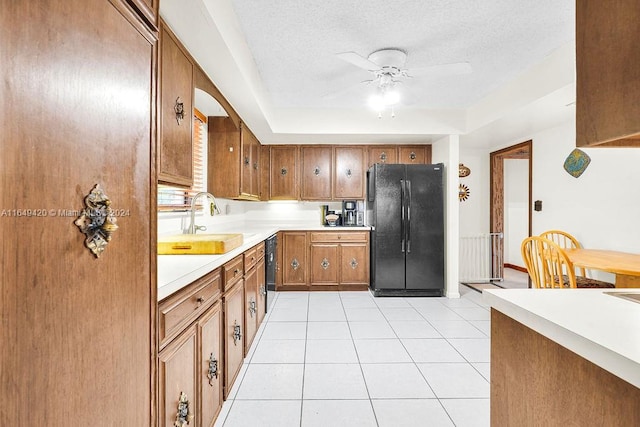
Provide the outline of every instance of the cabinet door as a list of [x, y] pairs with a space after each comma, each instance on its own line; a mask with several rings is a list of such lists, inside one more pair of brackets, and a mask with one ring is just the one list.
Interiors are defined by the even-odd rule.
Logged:
[[[155, 129], [156, 44], [154, 37], [120, 1], [70, 2], [3, 1], [0, 14], [0, 27], [2, 34], [0, 116], [0, 209], [8, 211], [31, 209], [38, 217], [3, 215], [0, 219], [0, 320], [0, 426], [149, 426], [157, 397], [155, 340], [157, 311], [155, 258], [156, 246], [155, 165], [149, 164], [154, 159]], [[116, 211], [118, 229], [98, 260], [84, 245], [85, 237], [73, 223], [78, 217], [69, 211], [55, 216], [40, 209], [84, 209], [84, 197], [99, 183]]]
[[275, 200], [297, 200], [299, 197], [299, 193], [297, 173], [298, 149], [296, 146], [271, 146], [270, 151], [270, 199]]
[[333, 199], [346, 199], [350, 198], [357, 199], [364, 199], [364, 180], [365, 174], [364, 167], [365, 151], [363, 147], [335, 147], [335, 165], [334, 178]]
[[244, 355], [247, 355], [256, 333], [258, 324], [257, 321], [257, 274], [255, 266], [245, 274], [244, 292], [245, 294], [244, 303], [244, 322], [245, 326], [244, 339]]
[[265, 261], [264, 257], [260, 258], [256, 267], [257, 279], [257, 311], [257, 323], [259, 327], [263, 320], [265, 316], [266, 312], [266, 280]]
[[217, 197], [226, 198], [237, 198], [240, 194], [240, 185], [242, 177], [241, 154], [242, 154], [241, 143], [241, 132], [230, 117], [208, 117], [208, 162], [207, 169], [208, 173], [207, 184], [209, 191]]
[[368, 168], [377, 163], [396, 164], [398, 159], [397, 156], [397, 147], [393, 146], [370, 146], [368, 149], [369, 155]]
[[[160, 60], [160, 117], [161, 127], [159, 149], [159, 164], [158, 179], [162, 182], [182, 186], [191, 186], [193, 182], [193, 163], [192, 124], [194, 88], [193, 81], [193, 65], [188, 55], [177, 39], [163, 23], [160, 34], [161, 53]], [[177, 113], [178, 108], [182, 111], [183, 117], [179, 117]]]
[[241, 165], [241, 170], [240, 191], [243, 196], [252, 196], [252, 170], [253, 172], [252, 163], [252, 139], [249, 130], [245, 127], [244, 123], [241, 123], [241, 159], [240, 157]]
[[400, 146], [399, 149], [399, 163], [404, 164], [426, 164], [426, 153], [425, 146]]
[[312, 244], [310, 251], [311, 252], [310, 261], [311, 285], [338, 285], [339, 279], [339, 272], [340, 268], [338, 260], [338, 244]]
[[244, 352], [244, 334], [245, 334], [243, 317], [244, 311], [243, 296], [244, 298], [244, 282], [241, 280], [229, 291], [223, 297], [224, 337], [225, 358], [224, 361], [224, 399], [226, 399], [232, 387], [243, 362]]
[[159, 387], [160, 393], [159, 400], [159, 416], [163, 426], [173, 426], [177, 420], [179, 404], [187, 409], [187, 419], [190, 425], [196, 425], [198, 421], [195, 416], [197, 411], [196, 396], [196, 368], [197, 364], [196, 333], [196, 325], [194, 324], [185, 330], [185, 332], [169, 344], [159, 355]]
[[307, 285], [307, 237], [306, 232], [285, 232], [282, 239], [283, 255], [281, 265], [283, 276], [283, 286], [296, 286]]
[[640, 10], [637, 0], [621, 0], [610, 2], [580, 0], [576, 2], [576, 147], [606, 144], [616, 146], [640, 146], [640, 101], [640, 78], [637, 65], [640, 61], [638, 22], [640, 18]]
[[222, 319], [221, 303], [217, 301], [198, 321], [198, 333], [200, 354], [198, 375], [200, 386], [200, 414], [202, 427], [212, 427], [223, 403], [223, 377], [222, 370], [223, 366]]
[[340, 283], [343, 285], [369, 285], [370, 278], [369, 273], [369, 243], [351, 243], [349, 244], [341, 244], [340, 249], [340, 261], [341, 265], [340, 272]]
[[332, 163], [332, 149], [330, 146], [324, 147], [303, 147], [299, 150], [301, 150], [302, 165], [301, 169], [302, 183], [301, 198], [304, 200], [331, 200]]
[[251, 177], [251, 193], [252, 197], [258, 199], [260, 196], [260, 191], [261, 175], [260, 171], [261, 167], [260, 158], [261, 150], [261, 146], [259, 142], [255, 136], [251, 134], [252, 138], [251, 143], [251, 170], [252, 168]]

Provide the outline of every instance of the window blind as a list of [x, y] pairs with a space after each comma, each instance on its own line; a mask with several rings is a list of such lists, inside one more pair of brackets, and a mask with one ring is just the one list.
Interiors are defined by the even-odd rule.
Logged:
[[193, 185], [188, 189], [159, 184], [158, 187], [158, 211], [184, 211], [190, 209], [191, 201], [192, 197], [199, 192], [206, 191], [204, 182], [206, 158], [205, 153], [205, 143], [207, 135], [207, 118], [198, 110], [194, 108], [193, 123], [193, 153], [192, 157], [193, 165]]

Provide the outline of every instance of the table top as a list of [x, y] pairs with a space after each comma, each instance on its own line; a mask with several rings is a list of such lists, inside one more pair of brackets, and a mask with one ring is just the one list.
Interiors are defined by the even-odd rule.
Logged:
[[606, 250], [579, 248], [581, 249], [564, 249], [574, 266], [605, 271], [617, 274], [640, 276], [640, 254], [634, 254], [616, 251]]

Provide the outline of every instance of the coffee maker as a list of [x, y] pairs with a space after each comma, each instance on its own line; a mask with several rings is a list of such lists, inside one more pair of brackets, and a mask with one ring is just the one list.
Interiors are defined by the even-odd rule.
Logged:
[[357, 219], [357, 202], [352, 200], [344, 200], [342, 210], [342, 220], [344, 226], [355, 226]]

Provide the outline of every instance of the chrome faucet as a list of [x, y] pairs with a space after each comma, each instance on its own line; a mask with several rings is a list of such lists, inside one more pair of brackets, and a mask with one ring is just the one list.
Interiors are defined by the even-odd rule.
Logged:
[[196, 234], [197, 230], [206, 231], [206, 226], [199, 226], [195, 224], [195, 217], [196, 205], [197, 199], [201, 196], [205, 196], [210, 198], [213, 202], [213, 207], [214, 211], [220, 214], [220, 211], [217, 205], [217, 202], [215, 198], [211, 193], [205, 192], [199, 192], [192, 197], [191, 203], [190, 220], [190, 224], [187, 230], [187, 234]]

